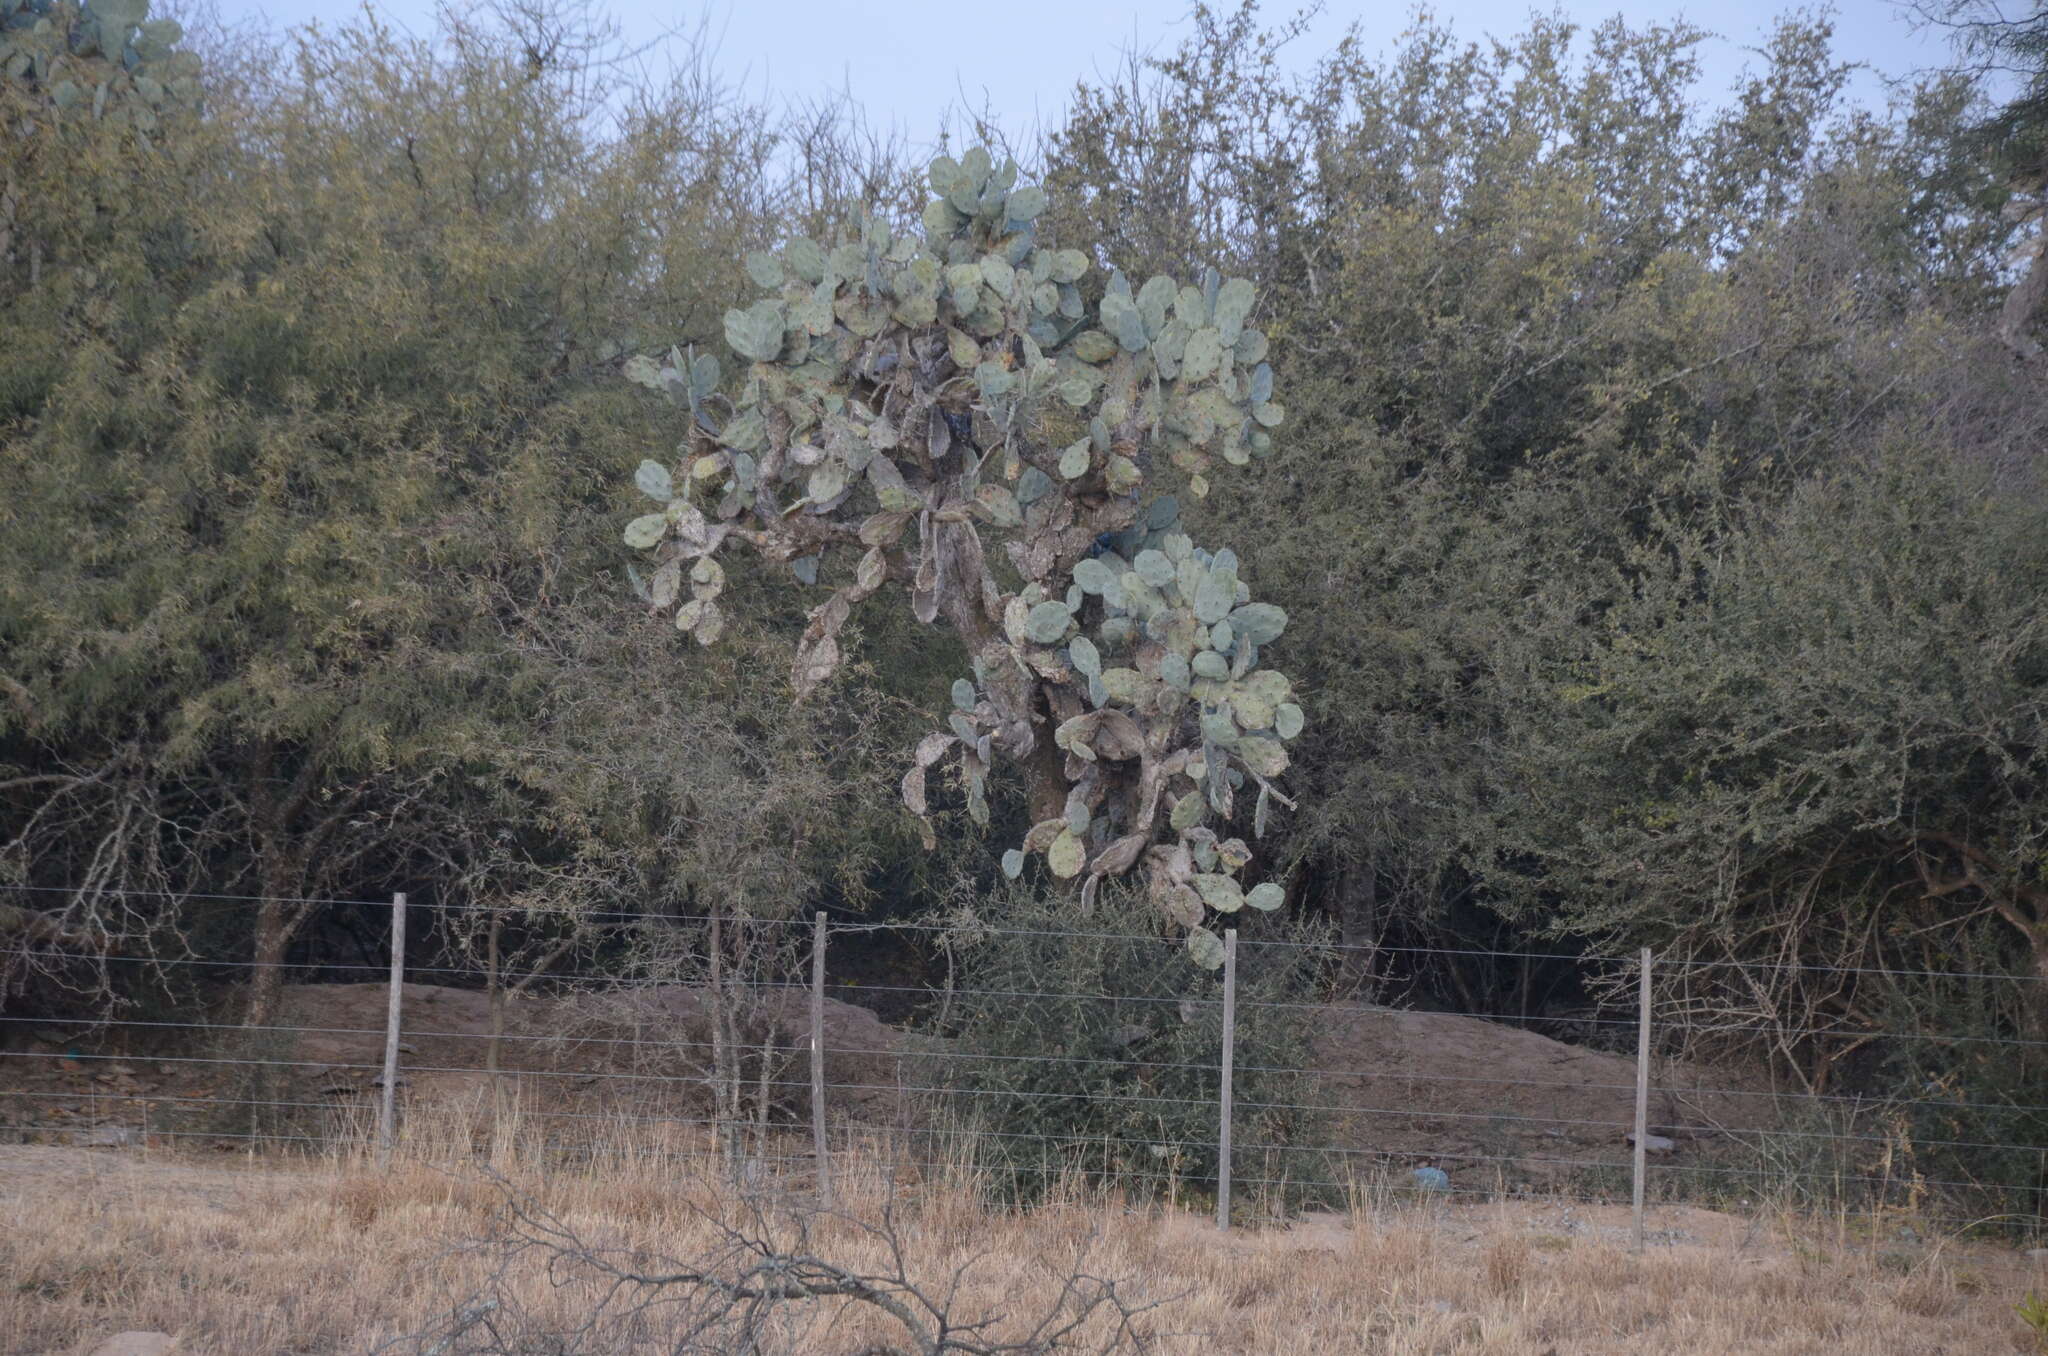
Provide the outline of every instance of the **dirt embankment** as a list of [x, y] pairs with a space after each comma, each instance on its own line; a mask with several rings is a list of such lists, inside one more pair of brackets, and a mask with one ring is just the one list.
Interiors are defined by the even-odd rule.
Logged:
[[[1523, 1175], [1547, 1176], [1542, 1170], [1627, 1161], [1634, 1117], [1636, 1073], [1633, 1058], [1568, 1045], [1539, 1034], [1466, 1016], [1333, 1004], [1319, 1020], [1315, 1046], [1319, 1085], [1339, 1117], [1347, 1144], [1436, 1162], [1451, 1174], [1512, 1158]], [[1650, 1140], [1664, 1156], [1693, 1153], [1730, 1131], [1767, 1129], [1776, 1122], [1774, 1097], [1726, 1073], [1663, 1061], [1653, 1070], [1648, 1122], [1652, 1134], [1672, 1143], [1668, 1150]]]
[[[286, 989], [274, 1029], [254, 1037], [230, 1024], [207, 1027], [117, 1026], [95, 1034], [64, 1026], [0, 1029], [0, 1079], [0, 1140], [114, 1147], [165, 1134], [173, 1139], [232, 1138], [251, 1129], [250, 1095], [267, 1103], [266, 1134], [295, 1121], [319, 1136], [364, 1121], [381, 1088], [387, 997], [384, 985], [295, 985]], [[495, 1040], [489, 1001], [480, 991], [423, 984], [405, 985], [399, 1088], [410, 1105], [488, 1105], [496, 1083], [527, 1110], [560, 1119], [612, 1116], [685, 1121], [708, 1113], [707, 1081], [717, 1041], [704, 992], [676, 986], [511, 1002]], [[902, 1060], [916, 1041], [862, 1008], [827, 998], [823, 1012], [829, 1107], [836, 1118], [892, 1124]], [[764, 1046], [770, 1103], [782, 1120], [808, 1109], [808, 997], [783, 990], [752, 998], [725, 1037], [738, 1037], [749, 1106], [762, 1087]]]
[[[1314, 1101], [1334, 1115], [1339, 1147], [1398, 1164], [1433, 1162], [1455, 1176], [1492, 1175], [1508, 1160], [1516, 1180], [1536, 1180], [1592, 1164], [1624, 1164], [1634, 1104], [1634, 1061], [1469, 1017], [1332, 1003], [1316, 1025]], [[199, 1033], [116, 1028], [86, 1042], [54, 1028], [29, 1028], [0, 1059], [0, 1140], [115, 1146], [167, 1131], [182, 1140], [247, 1129], [247, 1066], [234, 1058], [240, 1033], [223, 1026]], [[577, 1120], [608, 1115], [683, 1120], [708, 1114], [706, 1081], [719, 1039], [704, 990], [672, 986], [513, 1002], [507, 1009], [497, 1062], [525, 1108]], [[311, 985], [288, 988], [276, 1036], [256, 1052], [273, 1072], [264, 1094], [300, 1120], [361, 1123], [381, 1080], [387, 994], [382, 985]], [[411, 1104], [483, 1104], [491, 1095], [492, 1012], [482, 992], [411, 983], [405, 989], [401, 1087]], [[864, 1008], [827, 998], [823, 1024], [829, 1112], [835, 1121], [894, 1126], [906, 1115], [901, 1089], [921, 1077], [913, 1056], [944, 1044], [891, 1027]], [[808, 995], [784, 989], [753, 997], [732, 1029], [750, 1052], [741, 1063], [749, 1106], [765, 1083], [778, 1120], [808, 1117]], [[1709, 1071], [1666, 1066], [1656, 1070], [1649, 1122], [1677, 1156], [1704, 1150], [1719, 1131], [1768, 1127], [1775, 1103]]]

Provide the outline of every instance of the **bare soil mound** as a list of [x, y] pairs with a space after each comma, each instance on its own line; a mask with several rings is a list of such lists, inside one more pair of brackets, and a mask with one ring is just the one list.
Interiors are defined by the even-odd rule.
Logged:
[[[1340, 1148], [1381, 1161], [1434, 1163], [1463, 1181], [1500, 1176], [1537, 1183], [1594, 1165], [1626, 1163], [1634, 1100], [1634, 1061], [1471, 1017], [1332, 1003], [1317, 1024], [1318, 1103], [1334, 1115]], [[708, 1078], [719, 1042], [738, 1042], [747, 1106], [766, 1088], [773, 1120], [799, 1123], [808, 1117], [808, 995], [795, 989], [753, 994], [730, 1024], [717, 1025], [705, 990], [664, 986], [511, 1002], [506, 1010], [495, 1062], [522, 1106], [545, 1118], [691, 1120], [711, 1112]], [[0, 1139], [119, 1146], [167, 1129], [179, 1137], [247, 1128], [247, 1113], [238, 1111], [244, 1069], [224, 1058], [235, 1030], [225, 1027], [168, 1046], [158, 1032], [116, 1026], [85, 1044], [59, 1031], [32, 1029], [0, 1063]], [[267, 1093], [320, 1134], [364, 1121], [381, 1080], [387, 991], [382, 984], [288, 987], [278, 1025], [296, 1029], [261, 1052], [275, 1072]], [[401, 1087], [410, 1105], [479, 1105], [491, 1095], [492, 1013], [483, 992], [410, 983], [405, 987]], [[900, 1124], [905, 1058], [945, 1044], [891, 1027], [864, 1008], [828, 998], [823, 1007], [829, 1114], [835, 1121]], [[1765, 1129], [1774, 1101], [1712, 1071], [1665, 1065], [1653, 1072], [1651, 1128], [1685, 1156], [1725, 1129]]]
[[[1634, 1117], [1636, 1071], [1633, 1058], [1568, 1045], [1533, 1032], [1466, 1016], [1390, 1009], [1333, 1003], [1319, 1020], [1314, 1052], [1325, 1104], [1335, 1108], [1349, 1146], [1434, 1162], [1455, 1176], [1512, 1160], [1514, 1175], [1538, 1180], [1598, 1163], [1625, 1164]], [[1666, 1061], [1653, 1068], [1648, 1120], [1652, 1134], [1673, 1142], [1665, 1154], [1685, 1154], [1729, 1130], [1766, 1129], [1774, 1117], [1772, 1096], [1724, 1072]]]
[[[715, 1028], [709, 994], [691, 986], [654, 986], [559, 998], [524, 999], [508, 1004], [496, 1063], [530, 1108], [556, 1116], [572, 1105], [588, 1112], [685, 1119], [706, 1114], [711, 1106], [706, 1086], [721, 1039], [740, 1048], [739, 1073], [752, 1097], [766, 1077], [771, 1105], [785, 1120], [808, 1108], [808, 995], [785, 990], [749, 995], [724, 1031]], [[452, 1102], [489, 1095], [492, 1015], [485, 995], [477, 991], [407, 984], [401, 1057], [406, 1093], [413, 1102]], [[381, 1078], [386, 990], [380, 985], [298, 986], [289, 992], [283, 1024], [303, 1028], [290, 1058], [308, 1065], [300, 1074], [326, 1096], [369, 1094]], [[867, 1120], [885, 1101], [893, 1106], [897, 1063], [908, 1038], [865, 1009], [827, 998], [822, 1005], [828, 1106], [834, 1116]]]

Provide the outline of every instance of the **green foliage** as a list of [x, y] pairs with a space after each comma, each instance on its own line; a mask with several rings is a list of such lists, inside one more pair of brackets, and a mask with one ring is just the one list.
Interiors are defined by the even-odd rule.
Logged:
[[[1872, 1081], [1892, 1098], [1880, 1121], [1893, 1137], [1890, 1170], [1924, 1181], [1967, 1184], [1928, 1190], [1954, 1213], [1967, 1217], [2008, 1216], [1994, 1222], [2004, 1232], [2038, 1229], [2043, 1188], [2042, 1157], [2048, 1150], [2048, 1114], [2039, 1109], [2040, 1061], [2035, 1052], [2012, 1043], [2011, 1032], [2031, 1029], [2023, 1003], [2015, 1003], [2003, 985], [1953, 979], [1899, 986], [1870, 1001], [1887, 1030], [1919, 1034], [1875, 1045], [1882, 1064]], [[2021, 949], [2001, 940], [1967, 936], [1955, 939], [1958, 969], [1980, 974], [1980, 964], [2010, 967]], [[1863, 1164], [1862, 1172], [1883, 1171], [1884, 1164]]]
[[[453, 14], [438, 47], [365, 25], [284, 50], [210, 40], [202, 69], [141, 5], [0, 4], [0, 844], [13, 877], [141, 889], [446, 890], [465, 899], [631, 896], [754, 910], [995, 876], [949, 830], [956, 815], [998, 828], [1005, 876], [1044, 870], [1168, 918], [1198, 962], [1217, 956], [1216, 921], [1274, 907], [1283, 875], [1358, 942], [1652, 942], [1676, 960], [1772, 962], [1760, 992], [1676, 965], [1671, 1001], [1733, 1014], [1731, 1037], [1814, 1086], [1886, 1093], [1914, 1143], [2038, 1134], [2028, 1122], [1947, 1126], [1913, 1089], [1955, 1076], [1997, 1118], [2035, 1065], [1943, 1067], [1933, 1047], [1863, 1041], [1910, 1010], [2006, 1040], [2048, 1032], [2048, 1008], [1966, 1004], [1924, 975], [1894, 993], [1797, 966], [2042, 972], [2043, 874], [2041, 391], [2001, 353], [1989, 319], [2035, 249], [2022, 134], [1989, 148], [1968, 78], [1934, 78], [1881, 112], [1850, 113], [1825, 22], [1783, 23], [1727, 100], [1697, 86], [1693, 29], [1538, 21], [1495, 45], [1424, 22], [1385, 59], [1343, 45], [1293, 84], [1253, 6], [1195, 12], [1189, 41], [1126, 79], [1084, 86], [1033, 175], [974, 151], [915, 175], [773, 129], [705, 84], [608, 99], [598, 65], [531, 68], [521, 35]], [[904, 817], [883, 803], [880, 750], [914, 746]], [[653, 627], [618, 627], [620, 529]], [[1487, 961], [1464, 958], [1446, 986], [1509, 1005]], [[144, 929], [89, 890], [71, 921]], [[787, 709], [780, 673], [841, 700]], [[1942, 1166], [2017, 1188], [2002, 1159]], [[1282, 768], [1302, 807], [1274, 832]], [[991, 770], [1020, 765], [1027, 806]]]
[[2037, 1111], [2048, 1000], [2043, 985], [2043, 776], [2048, 773], [2048, 633], [2035, 600], [2048, 585], [2048, 519], [2037, 496], [1999, 493], [1983, 471], [1956, 466], [1915, 439], [1881, 448], [1866, 465], [1803, 483], [1748, 533], [1671, 529], [1666, 562], [1642, 569], [1634, 595], [1611, 606], [1574, 665], [1555, 655], [1554, 694], [1523, 693], [1543, 740], [1523, 743], [1513, 769], [1547, 793], [1542, 807], [1520, 815], [1524, 899], [1557, 924], [1626, 941], [1649, 940], [1679, 963], [1659, 990], [1675, 1012], [1722, 1012], [1706, 1052], [1771, 1058], [1815, 1091], [1855, 1089], [1886, 1109], [1887, 1159], [1853, 1164], [1864, 1175], [1953, 1184], [1926, 1193], [1968, 1213], [2038, 1212], [2039, 1156], [2048, 1128]]
[[[67, 0], [0, 0], [0, 174], [0, 306], [6, 309], [12, 336], [44, 335], [60, 324], [60, 312], [93, 297], [108, 328], [156, 324], [165, 301], [153, 275], [176, 271], [191, 240], [178, 190], [217, 168], [218, 131], [198, 122], [199, 58], [176, 47], [176, 24], [157, 29], [148, 54], [102, 50], [98, 35], [103, 24]], [[0, 413], [11, 419], [30, 416], [58, 383], [60, 346], [18, 340], [0, 347]]]
[[2024, 1299], [2015, 1306], [2015, 1314], [2033, 1332], [2038, 1346], [2048, 1350], [2048, 1302], [2035, 1292], [2030, 1290]]
[[[1501, 927], [1572, 932], [1635, 918], [1647, 940], [1698, 902], [1660, 906], [1641, 882], [1598, 913], [1560, 861], [1593, 782], [1624, 783], [1645, 757], [1686, 758], [1690, 730], [1670, 725], [1637, 745], [1585, 750], [1555, 695], [1590, 686], [1581, 658], [1614, 611], [1672, 558], [1660, 539], [1680, 523], [1704, 555], [1740, 532], [1768, 533], [1772, 506], [1814, 474], [1860, 475], [1874, 442], [1922, 440], [1952, 459], [2003, 462], [2044, 435], [2039, 406], [1991, 346], [1981, 322], [2011, 230], [1987, 210], [1982, 175], [1955, 168], [1962, 105], [1954, 81], [1938, 80], [1902, 99], [1892, 119], [1841, 117], [1842, 72], [1824, 24], [1786, 23], [1726, 103], [1697, 88], [1693, 30], [1540, 20], [1499, 44], [1467, 44], [1426, 23], [1385, 59], [1339, 49], [1295, 85], [1267, 58], [1289, 30], [1264, 30], [1246, 7], [1198, 11], [1191, 39], [1137, 80], [1084, 89], [1048, 149], [1049, 229], [1087, 235], [1134, 273], [1174, 254], [1213, 253], [1259, 285], [1274, 367], [1295, 411], [1265, 473], [1189, 511], [1195, 534], [1236, 539], [1267, 596], [1289, 612], [1290, 675], [1317, 737], [1292, 760], [1303, 811], [1289, 822], [1285, 851], [1358, 943], [1398, 928], [1419, 942], [1510, 944]], [[1704, 853], [1734, 822], [1702, 832], [1685, 888], [1723, 878]], [[1674, 574], [1657, 607], [1680, 608], [1698, 577]], [[1884, 667], [1894, 682], [1940, 679]], [[1646, 607], [1631, 630], [1655, 631]]]
[[1871, 464], [1806, 483], [1771, 514], [1767, 529], [1734, 538], [1674, 530], [1667, 563], [1642, 572], [1636, 597], [1609, 609], [1601, 632], [1589, 634], [1577, 680], [1543, 709], [1558, 741], [1532, 751], [1523, 773], [1544, 778], [1583, 829], [1545, 821], [1553, 880], [1572, 870], [1577, 911], [1603, 926], [1642, 917], [1647, 895], [1667, 936], [1688, 937], [1697, 929], [1769, 929], [1786, 892], [1840, 889], [1845, 902], [1892, 881], [1913, 882], [1918, 901], [1887, 904], [1869, 941], [1855, 943], [1847, 918], [1839, 940], [1912, 969], [1949, 970], [1963, 938], [1907, 921], [1960, 893], [2027, 942], [2045, 834], [2040, 794], [2048, 759], [2048, 630], [2035, 600], [2048, 585], [2048, 520], [2037, 501], [1990, 492], [1982, 473], [1945, 464], [1912, 445], [1888, 447]]
[[[531, 78], [517, 33], [460, 24], [433, 40], [404, 39], [368, 21], [273, 51], [227, 44], [198, 115], [155, 154], [78, 112], [57, 115], [62, 136], [0, 134], [0, 207], [19, 211], [0, 241], [0, 479], [0, 870], [10, 880], [82, 889], [66, 914], [137, 940], [151, 928], [193, 933], [189, 910], [125, 907], [119, 889], [364, 896], [400, 887], [445, 902], [562, 909], [668, 898], [692, 912], [742, 896], [790, 903], [827, 888], [858, 898], [877, 859], [910, 843], [861, 810], [884, 800], [866, 758], [873, 729], [907, 730], [908, 714], [877, 701], [856, 721], [821, 712], [759, 741], [753, 670], [782, 668], [803, 618], [757, 598], [759, 626], [734, 627], [731, 664], [702, 665], [650, 695], [604, 679], [630, 669], [638, 642], [616, 635], [623, 590], [562, 587], [615, 561], [616, 474], [655, 439], [644, 409], [616, 386], [617, 360], [650, 311], [708, 337], [739, 293], [707, 262], [758, 242], [770, 213], [758, 171], [768, 137], [756, 113], [685, 85], [659, 91], [613, 126], [605, 80], [567, 67]], [[657, 584], [696, 600], [723, 588], [715, 561]], [[258, 945], [283, 947], [304, 915], [265, 909]], [[121, 196], [69, 180], [123, 172]], [[56, 211], [100, 194], [108, 210]], [[729, 796], [767, 808], [735, 817]], [[700, 400], [716, 377], [693, 372]]]
[[[949, 1001], [948, 1035], [957, 1034], [964, 1057], [933, 1061], [953, 1117], [1001, 1199], [1030, 1202], [1066, 1181], [1082, 1180], [1146, 1198], [1174, 1191], [1214, 1192], [1221, 1043], [1220, 978], [1189, 961], [1168, 939], [1101, 938], [1099, 916], [1079, 910], [1071, 899], [1037, 896], [1019, 888], [997, 901], [1005, 931], [962, 935], [958, 992]], [[1314, 1013], [1308, 1008], [1261, 1004], [1312, 1004], [1321, 954], [1304, 931], [1281, 929], [1273, 939], [1290, 945], [1239, 945], [1233, 1172], [1240, 1197], [1285, 1209], [1340, 1201], [1344, 1168], [1311, 1147], [1330, 1142], [1331, 1130], [1314, 1115], [1287, 1108], [1318, 1103], [1311, 1076], [1286, 1071], [1310, 1068]]]
[[2030, 14], [2015, 14], [1986, 0], [1918, 0], [1912, 10], [1923, 19], [1950, 32], [1968, 69], [1980, 77], [1992, 73], [2000, 76], [2006, 101], [1974, 125], [1964, 149], [1985, 152], [1997, 171], [2022, 193], [2036, 196], [2048, 182], [2048, 12], [2037, 5]]
[[[1735, 1204], [1763, 1200], [1796, 1213], [1966, 1222], [1992, 1236], [2031, 1238], [2039, 1231], [2042, 1152], [2048, 1148], [2048, 1117], [2039, 1110], [2039, 1066], [2033, 1051], [2011, 1036], [2025, 1026], [2024, 1005], [2009, 986], [1983, 979], [2010, 969], [2021, 949], [1989, 932], [1967, 929], [1948, 939], [1955, 976], [1918, 973], [1825, 976], [1869, 1020], [1849, 1022], [1759, 967], [1745, 977], [1808, 1025], [1801, 1033], [1776, 1037], [1801, 1051], [1804, 1074], [1832, 1097], [1782, 1099], [1768, 1129], [1737, 1133], [1714, 1164], [1672, 1164], [1661, 1174], [1682, 1198]], [[1682, 986], [1672, 999], [1736, 1010], [1733, 984], [1686, 986], [1682, 968], [1670, 966], [1665, 978]], [[1724, 1055], [1741, 1046], [1739, 1037], [1718, 1047]]]
[[[2016, 356], [2039, 372], [2048, 357], [2036, 336], [2048, 309], [2048, 149], [2048, 10], [2037, 4], [2028, 15], [2014, 15], [1989, 0], [1916, 0], [1913, 9], [1924, 19], [1948, 29], [1968, 71], [1982, 83], [1992, 76], [2003, 104], [1968, 124], [1957, 145], [1958, 159], [1979, 163], [1983, 176], [1997, 185], [1984, 195], [2002, 203], [2002, 219], [2029, 233], [2001, 260], [2012, 284], [2002, 307], [2000, 337]], [[1974, 103], [1967, 111], [1976, 116], [1982, 109]]]

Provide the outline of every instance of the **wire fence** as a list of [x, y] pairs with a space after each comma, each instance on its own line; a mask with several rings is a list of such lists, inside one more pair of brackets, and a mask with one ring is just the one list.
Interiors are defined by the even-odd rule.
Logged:
[[[1961, 1227], [1990, 1216], [2035, 1233], [2048, 1223], [2048, 1044], [2024, 1024], [1947, 1031], [1861, 1020], [1779, 1019], [1766, 1030], [1700, 999], [1714, 960], [1376, 946], [1370, 954], [1565, 961], [1605, 974], [1607, 1005], [1561, 1017], [1404, 1008], [1330, 993], [1333, 974], [1360, 975], [1334, 944], [1231, 934], [1221, 971], [1200, 973], [1169, 936], [1134, 932], [701, 917], [626, 910], [580, 915], [570, 941], [528, 918], [479, 930], [475, 914], [395, 900], [292, 900], [352, 936], [357, 950], [260, 965], [189, 944], [183, 950], [14, 939], [0, 949], [0, 974], [13, 976], [0, 1005], [0, 1141], [316, 1151], [371, 1142], [387, 1153], [451, 1114], [486, 1139], [511, 1124], [544, 1152], [586, 1157], [638, 1135], [689, 1145], [730, 1165], [810, 1175], [828, 1192], [833, 1159], [884, 1137], [897, 1166], [931, 1173], [966, 1168], [1014, 1199], [1072, 1180], [1214, 1203], [1219, 1224], [1382, 1192], [1420, 1199], [1566, 1198], [1636, 1206], [1636, 1230], [1664, 1203], [1827, 1212], [1880, 1228]], [[1832, 1066], [1849, 1087], [1816, 1088], [1700, 1056], [1732, 1037], [1860, 1055]], [[2007, 1011], [2026, 1012], [2034, 976], [1862, 967], [1829, 973], [1866, 979], [1937, 978], [2011, 988]], [[917, 945], [925, 974], [876, 965], [877, 939]], [[255, 895], [186, 896], [236, 910], [262, 903]], [[1725, 962], [1741, 983], [1775, 967]]]

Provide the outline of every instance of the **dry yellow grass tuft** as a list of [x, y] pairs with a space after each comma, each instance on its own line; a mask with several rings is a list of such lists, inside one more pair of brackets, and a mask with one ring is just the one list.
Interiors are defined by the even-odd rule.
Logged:
[[[1014, 1337], [1060, 1303], [1061, 1286], [1079, 1271], [1114, 1280], [1132, 1302], [1164, 1301], [1135, 1320], [1159, 1353], [1507, 1353], [1597, 1356], [1601, 1353], [2016, 1353], [2037, 1350], [2012, 1306], [2048, 1276], [2015, 1250], [1955, 1241], [1907, 1249], [1858, 1244], [1845, 1232], [1665, 1207], [1655, 1221], [1665, 1241], [1638, 1255], [1628, 1251], [1625, 1210], [1560, 1202], [1414, 1207], [1362, 1198], [1354, 1211], [1217, 1234], [1208, 1218], [1076, 1191], [1029, 1213], [985, 1209], [968, 1172], [893, 1179], [879, 1152], [839, 1167], [841, 1217], [803, 1218], [804, 1182], [758, 1212], [705, 1175], [697, 1143], [617, 1137], [574, 1165], [545, 1161], [518, 1138], [424, 1133], [388, 1173], [358, 1154], [292, 1161], [21, 1147], [0, 1149], [0, 1352], [81, 1354], [116, 1330], [153, 1327], [179, 1336], [179, 1354], [360, 1352], [444, 1324], [464, 1303], [489, 1290], [507, 1330], [573, 1332], [590, 1319], [604, 1278], [465, 1241], [504, 1239], [513, 1200], [619, 1257], [699, 1259], [716, 1254], [727, 1229], [757, 1229], [854, 1267], [885, 1267], [890, 1244], [875, 1228], [889, 1206], [906, 1276], [936, 1297], [959, 1279], [949, 1306], [955, 1321], [1000, 1316], [994, 1331]], [[910, 1349], [886, 1313], [845, 1299], [787, 1305], [764, 1331], [760, 1351], [825, 1356]], [[593, 1331], [580, 1351], [668, 1350], [646, 1324]], [[1081, 1331], [1100, 1339], [1112, 1330], [1100, 1312]]]

